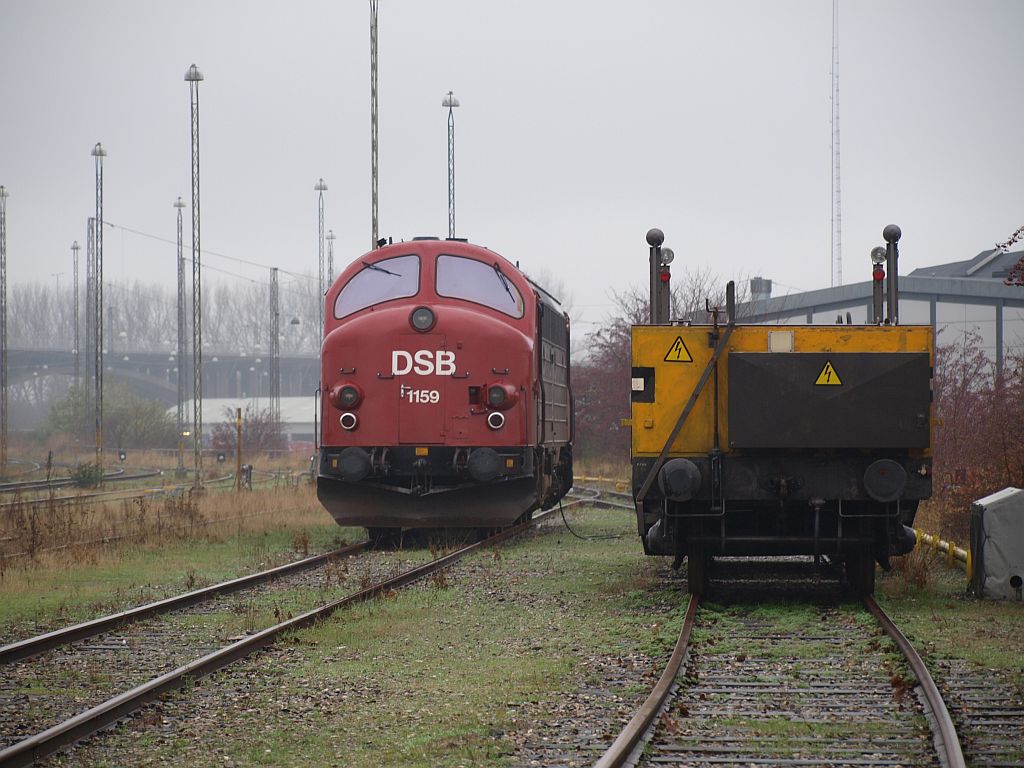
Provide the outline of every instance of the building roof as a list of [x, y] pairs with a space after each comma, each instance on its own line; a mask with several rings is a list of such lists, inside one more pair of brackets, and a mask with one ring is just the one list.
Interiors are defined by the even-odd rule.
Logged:
[[[244, 412], [248, 407], [258, 412], [270, 407], [270, 398], [265, 396], [260, 398], [202, 398], [204, 428], [233, 419], [236, 408], [241, 408]], [[280, 397], [282, 424], [288, 426], [308, 426], [311, 431], [315, 418], [316, 399], [312, 396]], [[184, 411], [187, 422], [191, 423], [193, 408], [193, 400], [185, 400]], [[168, 413], [176, 415], [176, 406], [168, 409]]]
[[999, 252], [996, 248], [981, 252], [972, 259], [919, 268], [909, 273], [910, 276], [931, 277], [950, 277], [1001, 282], [1006, 278], [1013, 266], [1024, 257], [1024, 251], [1008, 252]]

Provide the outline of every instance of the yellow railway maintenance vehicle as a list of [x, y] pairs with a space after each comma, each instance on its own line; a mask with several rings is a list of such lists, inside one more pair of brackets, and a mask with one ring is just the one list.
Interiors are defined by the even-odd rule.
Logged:
[[[691, 592], [705, 592], [707, 566], [712, 556], [803, 555], [826, 556], [844, 564], [846, 581], [857, 594], [873, 593], [876, 561], [888, 569], [890, 556], [908, 553], [914, 546], [913, 520], [920, 501], [931, 497], [931, 384], [934, 340], [932, 327], [898, 325], [897, 269], [899, 228], [890, 224], [883, 232], [888, 248], [874, 250], [874, 325], [757, 325], [736, 323], [732, 283], [724, 311], [713, 310], [710, 325], [668, 321], [668, 252], [659, 229], [647, 233], [651, 252], [651, 324], [632, 326], [631, 428], [632, 480], [639, 532], [647, 555], [674, 555], [677, 568], [686, 557]], [[883, 257], [888, 261], [888, 319], [882, 308]]]

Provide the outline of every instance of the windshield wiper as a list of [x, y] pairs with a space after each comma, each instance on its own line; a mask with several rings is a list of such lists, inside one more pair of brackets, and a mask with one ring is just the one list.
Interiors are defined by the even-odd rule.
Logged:
[[367, 268], [373, 270], [382, 272], [391, 275], [401, 277], [400, 273], [396, 273], [372, 263], [366, 262], [365, 260], [361, 263]]
[[507, 279], [501, 271], [497, 263], [494, 263], [493, 267], [507, 293], [514, 304], [516, 304], [515, 298], [511, 290]]

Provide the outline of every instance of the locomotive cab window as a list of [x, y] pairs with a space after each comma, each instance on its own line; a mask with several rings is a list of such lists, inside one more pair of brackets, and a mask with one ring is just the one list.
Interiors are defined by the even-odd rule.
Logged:
[[442, 255], [437, 258], [436, 279], [436, 289], [439, 296], [462, 299], [490, 307], [514, 318], [524, 317], [524, 303], [521, 293], [503, 272], [499, 264], [490, 264], [473, 259], [448, 255]]
[[393, 299], [415, 296], [419, 290], [419, 257], [415, 255], [404, 255], [372, 263], [364, 261], [362, 270], [353, 276], [338, 294], [334, 306], [334, 318], [339, 319], [362, 309]]

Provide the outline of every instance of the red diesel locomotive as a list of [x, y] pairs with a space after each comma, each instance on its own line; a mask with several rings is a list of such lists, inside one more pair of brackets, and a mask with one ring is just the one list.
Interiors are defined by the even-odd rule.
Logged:
[[569, 366], [569, 321], [556, 300], [529, 280], [515, 265], [488, 249], [459, 240], [420, 238], [375, 249], [350, 264], [327, 292], [321, 362], [320, 439], [316, 494], [339, 525], [367, 526], [372, 537], [381, 538], [405, 528], [501, 527], [557, 502], [572, 485], [573, 418]]

